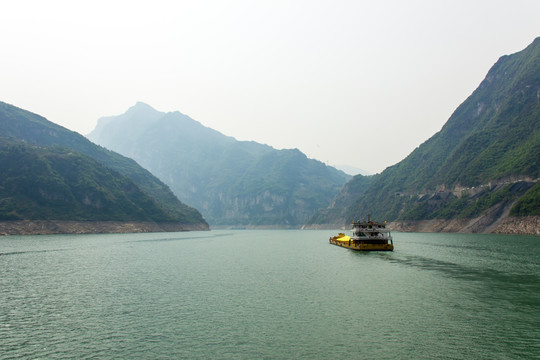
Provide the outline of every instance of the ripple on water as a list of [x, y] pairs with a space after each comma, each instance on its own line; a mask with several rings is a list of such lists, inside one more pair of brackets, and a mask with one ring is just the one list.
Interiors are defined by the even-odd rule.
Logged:
[[[389, 253], [359, 253], [328, 245], [326, 231], [215, 231], [200, 233], [22, 237], [2, 239], [0, 243], [0, 348], [3, 358], [179, 358], [202, 359], [212, 358], [325, 359], [376, 358], [395, 359], [406, 358], [453, 359], [532, 358], [540, 353], [540, 302], [539, 253], [532, 251], [521, 254], [503, 237], [426, 234], [395, 234], [396, 251]], [[536, 238], [514, 237], [515, 242], [529, 242], [534, 249]]]

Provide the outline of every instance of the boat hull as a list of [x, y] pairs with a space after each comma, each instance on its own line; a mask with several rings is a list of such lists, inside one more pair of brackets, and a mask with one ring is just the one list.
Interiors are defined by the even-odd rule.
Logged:
[[330, 238], [329, 242], [334, 245], [358, 251], [393, 251], [393, 243], [386, 242], [379, 242], [375, 243], [371, 242], [367, 242], [347, 240], [342, 240], [339, 238]]

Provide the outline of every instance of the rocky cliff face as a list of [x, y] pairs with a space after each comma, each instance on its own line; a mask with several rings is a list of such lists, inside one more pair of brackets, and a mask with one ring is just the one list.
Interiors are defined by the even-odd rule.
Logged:
[[397, 221], [390, 223], [389, 228], [394, 231], [409, 232], [444, 232], [467, 233], [485, 233], [508, 234], [535, 235], [540, 235], [540, 216], [516, 217], [511, 217], [501, 218], [494, 221], [489, 217], [482, 216], [472, 219], [461, 219], [441, 220], [437, 219], [429, 220], [405, 221]]
[[[504, 199], [479, 212], [476, 216], [444, 219], [404, 220], [395, 221], [390, 224], [390, 228], [397, 231], [410, 232], [447, 232], [470, 233], [495, 233], [540, 235], [540, 216], [510, 216], [510, 213], [518, 198], [534, 186], [538, 180], [528, 179], [524, 180], [508, 179], [504, 182], [492, 183], [472, 188], [465, 188], [457, 187], [450, 191], [441, 190], [436, 193], [423, 195], [425, 201], [434, 209], [445, 206], [449, 202], [457, 203], [461, 199], [472, 203], [477, 199], [486, 199], [486, 192], [491, 192], [491, 197], [504, 196]], [[502, 195], [497, 195], [497, 191], [500, 193], [504, 191]]]
[[98, 143], [132, 158], [168, 184], [179, 199], [201, 211], [204, 216], [212, 226], [255, 227], [301, 227], [317, 209], [325, 207], [350, 177], [344, 173], [306, 156], [297, 149], [287, 149], [279, 150], [254, 142], [239, 141], [209, 128], [179, 112], [165, 113], [159, 112], [144, 104], [139, 103], [122, 115], [101, 120], [89, 138]]

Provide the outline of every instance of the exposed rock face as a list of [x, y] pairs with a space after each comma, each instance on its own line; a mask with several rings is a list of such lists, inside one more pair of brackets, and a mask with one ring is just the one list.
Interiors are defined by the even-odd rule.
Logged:
[[486, 233], [509, 234], [536, 235], [540, 235], [540, 216], [530, 216], [526, 217], [507, 217], [496, 224], [490, 223], [483, 217], [472, 219], [455, 219], [447, 220], [441, 219], [410, 221], [402, 221], [392, 222], [389, 227], [394, 231], [411, 232], [445, 232], [468, 233]]
[[521, 234], [536, 235], [540, 235], [540, 216], [528, 216], [524, 217], [510, 217], [505, 220], [495, 228], [494, 233], [509, 234]]
[[240, 141], [209, 128], [179, 112], [162, 113], [143, 103], [139, 103], [122, 115], [101, 119], [96, 128], [88, 137], [101, 145], [119, 152], [134, 159], [140, 164], [168, 184], [174, 193], [185, 203], [198, 209], [212, 226], [229, 227], [271, 227], [279, 225], [285, 228], [293, 227], [300, 228], [317, 209], [326, 207], [350, 176], [307, 156], [297, 149], [286, 149], [278, 150], [266, 145], [254, 142]]
[[204, 224], [196, 225], [189, 225], [178, 223], [133, 222], [103, 221], [65, 221], [43, 220], [24, 220], [20, 221], [0, 221], [0, 235], [32, 235], [55, 234], [86, 234], [97, 233], [101, 234], [110, 233], [135, 233], [158, 232], [174, 232], [187, 231], [210, 230]]
[[[468, 233], [491, 233], [540, 235], [540, 216], [509, 217], [510, 212], [516, 201], [502, 201], [489, 208], [479, 216], [472, 218], [439, 219], [421, 220], [408, 220], [394, 221], [389, 225], [392, 230], [408, 232], [445, 232]], [[511, 182], [510, 191], [519, 194], [524, 192], [532, 187], [537, 180], [533, 182], [517, 181]], [[485, 190], [480, 190], [475, 196], [480, 194]], [[499, 185], [493, 184], [494, 189]]]

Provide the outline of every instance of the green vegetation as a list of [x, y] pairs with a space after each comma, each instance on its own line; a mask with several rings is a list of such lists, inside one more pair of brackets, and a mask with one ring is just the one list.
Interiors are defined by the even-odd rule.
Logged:
[[360, 175], [356, 175], [349, 182], [348, 181], [334, 198], [330, 207], [325, 209], [321, 207], [306, 223], [306, 225], [314, 225], [318, 224], [322, 225], [337, 226], [343, 225], [343, 220], [346, 216], [349, 207], [353, 206], [355, 198], [357, 199], [364, 194], [378, 175], [366, 176]]
[[513, 207], [510, 214], [512, 216], [540, 216], [540, 183], [538, 183], [528, 191], [525, 195], [521, 197]]
[[[446, 192], [439, 193], [416, 200], [413, 205], [407, 208], [406, 212], [400, 215], [399, 219], [408, 220], [443, 219], [464, 218], [474, 218], [497, 206], [510, 204], [519, 198], [522, 200], [524, 195], [535, 185], [531, 182], [516, 182], [518, 183], [508, 184], [491, 188], [487, 187], [480, 192], [473, 196], [466, 194], [458, 197]], [[528, 212], [527, 215], [533, 215]]]
[[0, 138], [0, 199], [0, 220], [85, 220], [150, 221], [163, 222], [174, 221], [174, 218], [161, 209], [152, 198], [145, 194], [128, 178], [105, 167], [87, 156], [60, 147], [42, 148]]
[[[238, 141], [206, 127], [179, 112], [161, 113], [142, 103], [138, 103], [124, 114], [100, 120], [97, 127], [88, 137], [95, 142], [133, 158], [166, 182], [180, 199], [200, 209], [211, 224], [218, 225], [249, 226], [249, 225], [299, 227], [318, 209], [326, 206], [350, 177], [342, 172], [307, 157], [297, 149], [277, 150], [265, 145], [252, 142]], [[124, 141], [126, 137], [131, 141]]]
[[135, 220], [172, 221], [187, 224], [206, 224], [200, 213], [196, 210], [180, 202], [167, 186], [134, 161], [92, 143], [82, 136], [50, 122], [40, 116], [5, 103], [0, 102], [0, 137], [3, 146], [2, 159], [2, 185], [0, 203], [3, 218], [31, 219], [124, 220]]
[[[485, 79], [467, 100], [458, 107], [441, 130], [420, 146], [401, 162], [386, 169], [356, 201], [353, 205], [348, 207], [342, 223], [362, 214], [371, 213], [374, 217], [392, 220], [401, 219], [406, 220], [466, 218], [473, 218], [496, 206], [508, 205], [517, 200], [510, 215], [521, 216], [538, 214], [539, 193], [537, 186], [529, 190], [532, 180], [540, 178], [540, 38], [536, 38], [532, 44], [519, 53], [501, 57], [488, 73]], [[464, 196], [446, 196], [451, 189], [464, 188]], [[489, 189], [473, 196], [466, 195], [475, 193], [471, 188], [486, 187], [490, 183]]]

